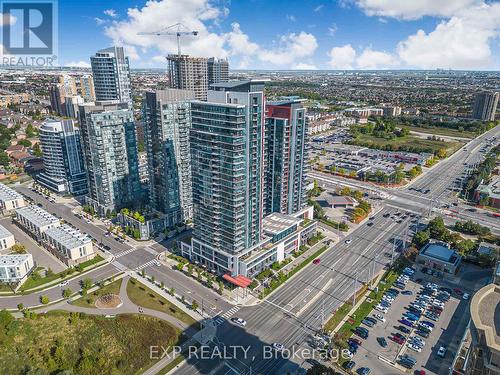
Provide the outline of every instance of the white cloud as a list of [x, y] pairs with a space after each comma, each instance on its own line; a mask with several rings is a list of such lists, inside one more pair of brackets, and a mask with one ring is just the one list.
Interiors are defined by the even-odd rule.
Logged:
[[328, 55], [330, 59], [328, 64], [330, 68], [335, 69], [353, 69], [353, 65], [355, 61], [356, 56], [356, 52], [353, 47], [349, 44], [339, 47], [334, 47], [329, 51]]
[[417, 32], [398, 44], [397, 49], [400, 58], [410, 67], [434, 68], [472, 69], [489, 67], [492, 63], [491, 58], [491, 49], [490, 45], [493, 39], [500, 36], [500, 2], [489, 5], [485, 4], [471, 8], [462, 14], [453, 17], [438, 24], [434, 30], [428, 33], [420, 29]]
[[324, 4], [321, 4], [319, 5], [313, 9], [314, 12], [318, 12], [322, 10], [324, 8]]
[[224, 9], [214, 8], [208, 0], [164, 0], [158, 1], [150, 0], [141, 8], [128, 8], [127, 13], [127, 19], [120, 21], [115, 21], [109, 26], [105, 28], [106, 35], [112, 39], [114, 44], [126, 45], [146, 49], [154, 49], [164, 54], [177, 52], [176, 36], [137, 35], [138, 33], [158, 31], [176, 23], [181, 22], [189, 30], [198, 31], [198, 36], [190, 36], [182, 37], [181, 44], [182, 52], [198, 56], [213, 56], [224, 57], [228, 54], [223, 50], [224, 37], [210, 32], [204, 22], [213, 21], [224, 15]]
[[297, 21], [296, 20], [296, 19], [294, 15], [288, 15], [287, 13], [286, 18], [287, 20], [293, 22]]
[[482, 3], [482, 0], [356, 0], [356, 5], [362, 9], [368, 16], [381, 16], [390, 17], [407, 20], [411, 20], [418, 19], [424, 16], [430, 16], [443, 17], [447, 18], [461, 12], [465, 9]]
[[72, 61], [74, 62], [69, 62], [64, 65], [68, 67], [85, 68], [90, 68], [90, 63], [89, 63], [85, 61]]
[[116, 18], [117, 16], [117, 14], [115, 10], [113, 9], [108, 9], [103, 12], [103, 13], [108, 16], [112, 18]]
[[[228, 9], [224, 7], [216, 7], [211, 0], [150, 0], [141, 8], [131, 8], [127, 10], [127, 18], [120, 20], [112, 20], [105, 28], [105, 33], [115, 44], [124, 46], [131, 60], [139, 60], [141, 64], [147, 64], [147, 60], [157, 63], [162, 61], [157, 57], [177, 52], [177, 44], [175, 36], [137, 35], [141, 32], [152, 32], [164, 29], [170, 25], [181, 22], [187, 30], [198, 30], [198, 36], [190, 36], [182, 37], [181, 42], [182, 53], [201, 56], [231, 57], [235, 65], [241, 68], [258, 65], [264, 63], [274, 65], [278, 67], [291, 67], [301, 63], [311, 65], [308, 61], [314, 54], [318, 46], [316, 39], [313, 34], [302, 31], [281, 36], [272, 47], [267, 48], [252, 41], [247, 34], [243, 31], [238, 23], [233, 23], [229, 32], [213, 32], [219, 29], [219, 23], [228, 13]], [[142, 56], [151, 56], [151, 51], [155, 57], [146, 59]]]
[[361, 54], [357, 57], [356, 62], [357, 67], [361, 69], [367, 69], [372, 70], [391, 67], [392, 66], [397, 66], [399, 63], [396, 56], [392, 55], [388, 53], [374, 50], [370, 48], [365, 48]]
[[13, 25], [17, 22], [17, 18], [9, 13], [0, 13], [0, 27], [9, 25]]
[[255, 43], [251, 42], [248, 35], [242, 32], [239, 23], [232, 23], [232, 31], [226, 35], [228, 46], [229, 44], [230, 54], [233, 55], [252, 55], [256, 54], [260, 47]]
[[298, 34], [292, 33], [281, 37], [279, 41], [279, 45], [276, 49], [268, 50], [263, 50], [259, 53], [259, 57], [262, 61], [269, 62], [276, 65], [290, 65], [301, 59], [312, 56], [316, 50], [318, 46], [315, 36], [311, 34], [302, 31], [302, 32]]

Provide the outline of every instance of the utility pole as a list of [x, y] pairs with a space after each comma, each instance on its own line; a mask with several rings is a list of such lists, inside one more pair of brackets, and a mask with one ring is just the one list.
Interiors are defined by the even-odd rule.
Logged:
[[353, 306], [355, 305], [356, 301], [357, 285], [357, 275], [355, 275], [354, 285], [353, 302]]

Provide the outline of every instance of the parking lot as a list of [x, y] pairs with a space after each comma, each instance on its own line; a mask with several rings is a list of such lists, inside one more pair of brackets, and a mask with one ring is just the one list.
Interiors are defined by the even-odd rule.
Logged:
[[[428, 337], [420, 337], [425, 343], [419, 352], [408, 348], [407, 344], [410, 337], [417, 336], [415, 330], [400, 323], [410, 304], [416, 300], [418, 294], [427, 282], [422, 274], [415, 274], [410, 281], [406, 284], [405, 291], [411, 291], [411, 295], [404, 295], [400, 292], [394, 300], [386, 314], [373, 310], [368, 317], [373, 317], [377, 314], [384, 317], [385, 323], [379, 320], [373, 327], [361, 326], [369, 330], [369, 337], [362, 342], [352, 360], [357, 364], [351, 371], [358, 374], [360, 368], [367, 367], [371, 369], [370, 374], [399, 374], [407, 373], [416, 374], [423, 370], [427, 374], [448, 374], [459, 342], [464, 333], [469, 314], [468, 305], [469, 300], [463, 300], [461, 296], [452, 291], [451, 297], [444, 305], [443, 311], [437, 321], [433, 321], [423, 316], [419, 320], [431, 322], [434, 326]], [[411, 370], [405, 368], [397, 363], [405, 354], [411, 356], [416, 361]], [[399, 344], [392, 339], [393, 335], [398, 333], [407, 339]], [[443, 359], [437, 355], [440, 346], [447, 347]], [[401, 331], [398, 326], [403, 326], [411, 330], [410, 334]], [[388, 346], [383, 347], [380, 342], [382, 337]], [[450, 288], [448, 284], [442, 283], [438, 287]], [[418, 279], [418, 283], [413, 281]]]

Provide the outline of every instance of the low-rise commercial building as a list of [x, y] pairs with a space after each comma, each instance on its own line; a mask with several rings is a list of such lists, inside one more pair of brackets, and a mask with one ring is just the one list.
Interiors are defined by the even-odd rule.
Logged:
[[462, 257], [456, 251], [438, 243], [427, 243], [420, 251], [416, 258], [416, 262], [422, 272], [423, 267], [432, 272], [437, 272], [438, 276], [441, 276], [446, 273], [449, 274], [455, 274], [460, 266]]
[[9, 283], [23, 283], [29, 275], [34, 266], [33, 258], [31, 254], [17, 254], [15, 255], [0, 255], [0, 282]]
[[333, 208], [341, 208], [356, 207], [358, 204], [357, 200], [349, 196], [343, 196], [328, 194], [325, 198], [326, 203]]
[[30, 233], [34, 236], [39, 239], [42, 237], [43, 232], [51, 228], [60, 226], [60, 220], [56, 217], [39, 207], [37, 206], [31, 205], [29, 206], [23, 207], [16, 210], [16, 221], [24, 228]]
[[474, 194], [475, 200], [481, 204], [485, 204], [492, 207], [496, 208], [500, 208], [500, 175], [496, 175], [498, 176], [493, 176], [492, 180], [487, 184], [481, 183], [477, 188]]
[[22, 195], [17, 192], [9, 187], [5, 185], [0, 183], [0, 209], [4, 211], [8, 211], [23, 207], [26, 205], [25, 201]]
[[[282, 261], [290, 257], [292, 253], [298, 251], [301, 245], [314, 235], [317, 229], [317, 222], [312, 220], [313, 216], [313, 207], [309, 206], [296, 213], [291, 215], [287, 215], [279, 213], [273, 213], [262, 219], [263, 238], [259, 243], [243, 251], [241, 255], [233, 258], [234, 263], [237, 265], [237, 272], [233, 272], [231, 276], [237, 276], [252, 277], [264, 270], [269, 268], [273, 263]], [[183, 256], [194, 261], [204, 264], [216, 261], [216, 259], [205, 259], [206, 254], [199, 253], [189, 244], [181, 241], [181, 251]], [[226, 275], [231, 274], [227, 268]]]
[[65, 263], [70, 266], [92, 259], [95, 255], [93, 248], [92, 239], [87, 235], [82, 233], [77, 229], [73, 228], [66, 224], [50, 228], [44, 231], [42, 237], [46, 248]]
[[5, 228], [4, 226], [0, 225], [0, 251], [9, 249], [11, 247], [15, 244], [15, 239], [12, 233]]

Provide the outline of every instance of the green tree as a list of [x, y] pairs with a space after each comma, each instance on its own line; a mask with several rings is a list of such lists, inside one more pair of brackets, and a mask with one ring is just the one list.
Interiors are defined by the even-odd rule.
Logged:
[[18, 310], [21, 311], [24, 309], [24, 305], [21, 303], [20, 302], [17, 306]]
[[63, 297], [66, 298], [70, 298], [73, 293], [73, 291], [69, 288], [67, 288], [63, 290]]
[[11, 248], [12, 251], [17, 254], [22, 254], [26, 253], [26, 246], [22, 244], [19, 243], [15, 243]]
[[43, 304], [48, 304], [50, 301], [49, 297], [45, 295], [42, 295], [40, 298], [40, 302]]
[[176, 295], [175, 294], [175, 290], [172, 286], [169, 290], [169, 294], [172, 296]]
[[416, 232], [413, 238], [413, 242], [418, 249], [422, 248], [425, 244], [429, 241], [430, 237], [429, 231], [425, 230], [426, 231], [422, 231]]
[[83, 289], [87, 290], [91, 288], [93, 284], [93, 283], [92, 279], [88, 278], [84, 278], [81, 284]]
[[193, 300], [191, 305], [191, 309], [194, 311], [197, 311], [198, 307], [199, 307], [197, 301], [195, 300]]

